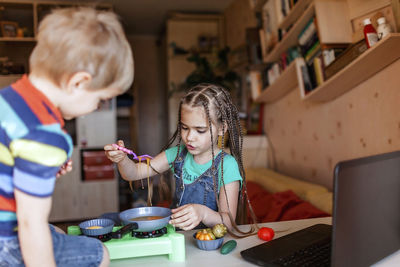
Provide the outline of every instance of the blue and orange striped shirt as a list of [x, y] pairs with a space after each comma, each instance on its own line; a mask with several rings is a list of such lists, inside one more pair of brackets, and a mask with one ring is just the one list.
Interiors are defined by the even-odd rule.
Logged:
[[52, 195], [54, 188], [57, 173], [62, 165], [70, 158], [73, 147], [71, 138], [64, 130], [64, 121], [58, 109], [50, 102], [48, 98], [33, 86], [25, 74], [21, 79], [10, 86], [0, 90], [0, 238], [7, 238], [17, 235], [16, 229], [17, 223], [14, 192], [15, 188], [27, 194], [38, 197], [47, 197]]

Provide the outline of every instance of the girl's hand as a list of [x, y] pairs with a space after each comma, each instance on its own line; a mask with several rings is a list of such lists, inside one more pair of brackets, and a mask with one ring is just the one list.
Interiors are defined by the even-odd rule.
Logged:
[[56, 178], [58, 178], [63, 175], [64, 175], [72, 170], [72, 160], [68, 160], [65, 164], [60, 167], [60, 169], [56, 175]]
[[184, 230], [190, 230], [197, 226], [203, 219], [205, 211], [204, 208], [205, 206], [198, 204], [187, 204], [180, 207], [171, 210], [172, 212], [171, 219], [169, 223]]
[[[104, 146], [105, 153], [108, 159], [115, 163], [119, 163], [127, 157], [126, 153], [114, 147], [110, 144]], [[124, 142], [121, 140], [118, 140], [117, 144], [122, 147], [126, 147], [124, 145]]]

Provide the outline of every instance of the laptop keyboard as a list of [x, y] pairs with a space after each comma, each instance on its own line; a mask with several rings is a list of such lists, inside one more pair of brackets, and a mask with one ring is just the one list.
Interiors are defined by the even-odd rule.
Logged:
[[282, 257], [274, 261], [273, 264], [281, 266], [324, 266], [330, 266], [331, 242], [332, 240], [328, 239], [321, 242], [317, 243], [288, 255], [289, 256]]

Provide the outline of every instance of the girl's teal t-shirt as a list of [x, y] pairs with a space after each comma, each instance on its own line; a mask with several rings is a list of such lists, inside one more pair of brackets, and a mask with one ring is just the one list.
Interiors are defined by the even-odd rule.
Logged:
[[[189, 184], [193, 182], [201, 175], [207, 170], [211, 167], [212, 161], [210, 161], [204, 164], [200, 164], [196, 163], [194, 159], [192, 154], [188, 153], [187, 152], [182, 172], [182, 178], [185, 184]], [[232, 155], [225, 153], [224, 156], [224, 179], [225, 185], [235, 181], [239, 181], [242, 182], [242, 177], [241, 177], [238, 165], [235, 159]], [[172, 164], [176, 157], [178, 146], [169, 148], [165, 151], [168, 162], [172, 169], [173, 170]], [[219, 172], [218, 176], [219, 182], [219, 189], [222, 185], [221, 174], [222, 174], [221, 167], [221, 162], [219, 168]], [[185, 149], [182, 145], [180, 149]]]

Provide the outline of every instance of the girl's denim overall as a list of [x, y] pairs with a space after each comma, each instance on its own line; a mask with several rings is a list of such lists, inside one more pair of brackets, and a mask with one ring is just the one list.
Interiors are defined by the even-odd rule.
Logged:
[[[176, 182], [175, 192], [173, 201], [172, 208], [175, 208], [186, 204], [190, 204], [195, 203], [204, 205], [217, 212], [217, 202], [214, 191], [214, 184], [212, 171], [211, 167], [196, 179], [193, 183], [189, 184], [184, 184], [182, 177], [182, 171], [184, 163], [185, 157], [188, 151], [184, 148], [180, 153], [180, 154], [174, 165], [174, 174]], [[218, 183], [218, 168], [223, 153], [219, 153], [214, 161], [216, 182]], [[218, 184], [216, 185], [217, 197], [219, 193]]]

